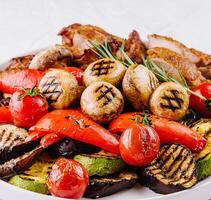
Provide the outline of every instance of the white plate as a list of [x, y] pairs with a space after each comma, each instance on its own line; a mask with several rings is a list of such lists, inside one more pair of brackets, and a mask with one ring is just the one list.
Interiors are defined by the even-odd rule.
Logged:
[[[131, 189], [123, 191], [107, 197], [101, 198], [103, 200], [158, 200], [211, 200], [211, 177], [209, 177], [192, 188], [184, 191], [171, 194], [167, 195], [163, 195], [157, 194], [145, 187], [140, 186], [138, 183], [136, 187], [135, 187]], [[55, 200], [64, 199], [51, 196], [44, 195], [32, 192], [16, 187], [5, 182], [0, 180], [0, 200], [16, 200], [14, 199], [21, 200]], [[6, 65], [7, 61], [1, 64], [0, 65], [0, 69], [3, 70]], [[28, 54], [32, 54], [37, 52], [41, 50], [39, 50], [27, 53]], [[85, 198], [82, 199], [85, 200]]]

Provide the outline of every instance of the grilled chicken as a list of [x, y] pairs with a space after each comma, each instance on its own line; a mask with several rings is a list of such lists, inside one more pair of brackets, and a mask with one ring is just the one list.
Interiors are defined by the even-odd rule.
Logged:
[[188, 85], [192, 86], [196, 86], [200, 84], [205, 79], [201, 74], [201, 72], [197, 69], [196, 65], [190, 62], [189, 59], [186, 58], [175, 52], [165, 48], [156, 47], [147, 51], [148, 57], [151, 58], [158, 58], [163, 60], [171, 65], [180, 71], [184, 77], [187, 81]]
[[39, 53], [34, 56], [29, 66], [30, 69], [35, 69], [42, 70], [46, 68], [51, 67], [58, 61], [67, 60], [67, 62], [71, 62], [69, 61], [72, 60], [72, 53], [70, 49], [69, 48], [62, 45], [56, 45], [49, 48], [39, 52]]
[[139, 111], [144, 107], [148, 107], [149, 101], [149, 99], [152, 93], [159, 84], [159, 82], [155, 75], [145, 67], [141, 65], [133, 65], [128, 68], [128, 69], [125, 75], [122, 83], [123, 91], [127, 98], [133, 106], [135, 110], [139, 110]]
[[[74, 58], [74, 62], [78, 63], [86, 68], [88, 64], [98, 59], [98, 56], [93, 52], [91, 50], [88, 44], [88, 40], [95, 41], [102, 44], [106, 41], [108, 42], [111, 47], [112, 51], [118, 56], [121, 56], [119, 49], [121, 47], [122, 43], [124, 40], [122, 38], [115, 36], [96, 26], [88, 25], [84, 25], [78, 24], [76, 23], [62, 29], [59, 34], [60, 35], [62, 36], [62, 41], [64, 45], [68, 45], [71, 49], [73, 53]], [[128, 40], [126, 40], [126, 44], [125, 49], [133, 61], [136, 62], [140, 63], [141, 61], [141, 55], [145, 55], [145, 48], [143, 43], [140, 38], [138, 33], [134, 30], [130, 35]]]
[[79, 88], [78, 83], [75, 77], [67, 71], [59, 69], [51, 69], [44, 75], [40, 82], [38, 87], [40, 91], [46, 98], [52, 107], [56, 109], [62, 109], [67, 108], [73, 104], [78, 97], [78, 90]]
[[102, 124], [107, 123], [116, 117], [121, 113], [124, 107], [124, 100], [122, 95], [120, 91], [115, 87], [111, 84], [106, 82], [97, 82], [90, 85], [90, 86], [85, 89], [81, 97], [81, 101], [80, 102], [82, 111], [95, 121]]
[[189, 103], [189, 96], [185, 89], [180, 85], [173, 82], [165, 82], [160, 85], [160, 86], [156, 88], [152, 95], [150, 99], [150, 109], [153, 114], [161, 117], [176, 121], [182, 119], [185, 115], [188, 109]]
[[37, 142], [25, 142], [26, 137], [28, 136], [28, 132], [25, 129], [16, 127], [16, 126], [8, 124], [4, 124], [0, 125], [0, 164], [1, 164], [26, 152], [34, 148], [37, 144]]
[[39, 146], [29, 152], [26, 153], [16, 158], [12, 159], [8, 161], [3, 164], [0, 165], [0, 178], [7, 178], [12, 176], [23, 171], [32, 165], [35, 160], [41, 153], [43, 149], [43, 148]]
[[211, 64], [211, 55], [206, 54], [195, 49], [186, 47], [185, 45], [169, 37], [153, 34], [152, 35], [148, 35], [148, 49], [150, 49], [158, 47], [162, 48], [166, 48], [177, 53], [186, 58], [190, 60], [191, 62], [196, 64], [200, 66], [205, 66]]
[[121, 63], [115, 60], [114, 60], [107, 58], [103, 58], [105, 59], [101, 59], [94, 62], [89, 65], [84, 72], [83, 77], [83, 81], [86, 87], [87, 86], [88, 86], [95, 82], [99, 81], [103, 81], [108, 82], [116, 86], [120, 85], [120, 81], [121, 82], [126, 71], [126, 67]]
[[198, 180], [197, 175], [197, 169], [196, 162], [190, 150], [181, 145], [175, 144], [167, 144], [162, 146], [158, 156], [156, 160], [152, 162], [149, 166], [140, 171], [140, 183], [148, 187], [154, 191], [163, 194], [167, 194], [180, 191], [186, 189], [190, 188], [196, 184]]

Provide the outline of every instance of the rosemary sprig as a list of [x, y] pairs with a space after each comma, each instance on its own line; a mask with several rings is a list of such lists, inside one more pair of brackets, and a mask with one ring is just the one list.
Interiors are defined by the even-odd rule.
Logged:
[[[205, 101], [205, 104], [210, 105], [210, 99], [207, 99], [201, 95], [193, 91], [189, 88], [187, 83], [184, 77], [179, 70], [177, 70], [180, 78], [180, 80], [178, 80], [171, 76], [167, 75], [165, 71], [162, 67], [163, 66], [159, 66], [150, 59], [149, 58], [145, 59], [142, 55], [143, 64], [144, 66], [154, 73], [157, 78], [162, 82], [172, 82], [176, 83], [180, 85], [188, 92], [196, 96]], [[92, 41], [88, 41], [88, 45], [91, 49], [97, 55], [101, 58], [108, 58], [112, 59], [117, 60], [127, 67], [131, 66], [131, 65], [135, 64], [127, 54], [124, 49], [125, 49], [125, 41], [123, 41], [121, 47], [120, 46], [120, 51], [122, 55], [122, 59], [118, 59], [114, 54], [108, 42], [106, 41], [102, 44]]]

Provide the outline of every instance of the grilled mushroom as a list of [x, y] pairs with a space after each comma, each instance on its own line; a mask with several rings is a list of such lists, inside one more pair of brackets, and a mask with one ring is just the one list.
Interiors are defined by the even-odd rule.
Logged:
[[178, 120], [182, 119], [185, 115], [188, 109], [189, 103], [189, 96], [185, 89], [181, 86], [180, 85], [173, 82], [165, 82], [160, 85], [153, 93], [150, 99], [150, 106], [151, 112], [155, 115], [173, 120]]
[[56, 45], [40, 52], [36, 55], [33, 58], [29, 66], [30, 69], [37, 69], [41, 70], [49, 67], [53, 65], [56, 61], [61, 60], [68, 59], [66, 60], [71, 60], [72, 58], [72, 54], [70, 49], [65, 46], [61, 45]]
[[88, 86], [93, 83], [99, 81], [103, 81], [108, 82], [114, 85], [114, 86], [118, 86], [122, 80], [124, 75], [126, 71], [126, 67], [124, 66], [118, 61], [107, 58], [103, 58], [105, 59], [101, 59], [94, 62], [89, 65], [84, 72], [83, 79], [84, 84], [87, 86]]
[[140, 183], [158, 193], [167, 194], [180, 191], [186, 189], [190, 188], [196, 184], [198, 180], [196, 170], [197, 168], [195, 160], [192, 154], [188, 149], [183, 146], [176, 144], [167, 144], [162, 147], [156, 160], [147, 167], [140, 171]]
[[132, 65], [127, 71], [124, 77], [122, 85], [124, 93], [130, 102], [136, 110], [140, 110], [144, 107], [148, 107], [149, 101], [149, 99], [152, 93], [159, 84], [158, 80], [152, 72], [142, 65]]
[[82, 111], [92, 118], [95, 121], [99, 123], [106, 123], [110, 121], [116, 117], [116, 116], [122, 112], [124, 105], [124, 100], [122, 95], [120, 91], [115, 87], [111, 84], [106, 82], [97, 82], [90, 85], [90, 86], [85, 89], [81, 97], [81, 101], [80, 102]]
[[63, 70], [57, 69], [52, 69], [43, 76], [45, 77], [42, 78], [38, 87], [40, 91], [46, 98], [52, 107], [56, 109], [62, 109], [71, 106], [78, 97], [78, 89], [79, 87], [76, 78], [68, 72]]

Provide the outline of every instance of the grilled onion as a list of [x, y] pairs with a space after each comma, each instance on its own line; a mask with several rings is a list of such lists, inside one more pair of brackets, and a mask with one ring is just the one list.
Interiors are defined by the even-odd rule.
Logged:
[[52, 107], [56, 109], [61, 109], [66, 108], [72, 105], [78, 97], [78, 89], [79, 87], [76, 78], [68, 72], [63, 70], [57, 69], [52, 69], [44, 75], [45, 76], [41, 79], [38, 89], [39, 87], [40, 92], [44, 95]]
[[144, 107], [148, 107], [149, 101], [149, 99], [152, 93], [159, 84], [158, 80], [152, 72], [142, 65], [131, 65], [125, 74], [122, 85], [123, 86], [123, 90], [126, 96], [130, 102], [136, 110], [139, 110]]
[[124, 75], [126, 71], [126, 67], [118, 61], [117, 60], [113, 60], [108, 58], [103, 58], [105, 59], [101, 59], [94, 62], [89, 65], [84, 72], [83, 79], [84, 84], [87, 86], [88, 86], [93, 83], [99, 81], [103, 81], [108, 82], [116, 86], [118, 86], [122, 80]]
[[82, 111], [92, 118], [95, 121], [99, 123], [106, 123], [110, 121], [116, 117], [116, 116], [122, 112], [124, 105], [124, 100], [122, 95], [120, 91], [115, 87], [111, 84], [106, 82], [97, 82], [90, 85], [90, 86], [85, 89], [81, 97], [81, 101], [80, 102]]

